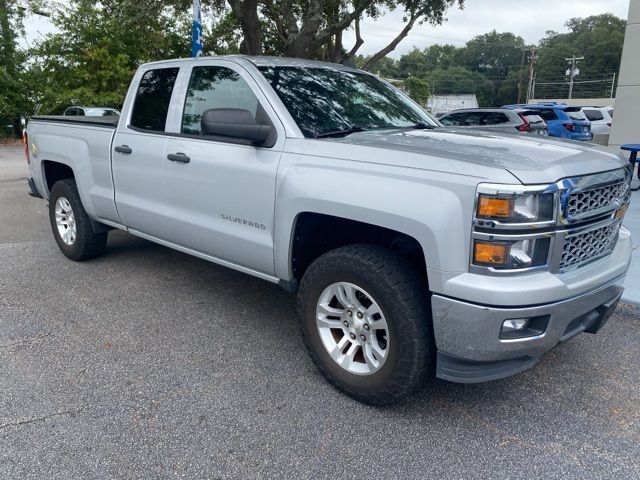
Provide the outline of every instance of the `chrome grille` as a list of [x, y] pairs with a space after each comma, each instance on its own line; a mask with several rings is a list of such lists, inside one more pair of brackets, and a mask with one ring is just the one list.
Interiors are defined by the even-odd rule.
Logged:
[[565, 270], [595, 259], [611, 252], [616, 242], [620, 226], [620, 222], [616, 222], [590, 231], [567, 235], [565, 241], [562, 253], [560, 265], [560, 270]]
[[567, 204], [566, 216], [569, 218], [576, 217], [580, 217], [585, 214], [610, 207], [617, 203], [618, 207], [626, 202], [628, 194], [628, 182], [625, 178], [615, 183], [585, 190], [570, 193]]

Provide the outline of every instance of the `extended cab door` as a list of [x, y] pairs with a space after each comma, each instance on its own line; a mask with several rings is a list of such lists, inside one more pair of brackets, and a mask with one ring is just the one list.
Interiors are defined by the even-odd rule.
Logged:
[[176, 66], [149, 67], [147, 71], [139, 71], [134, 78], [124, 109], [126, 117], [121, 119], [112, 144], [112, 164], [116, 207], [122, 224], [129, 228], [155, 237], [164, 238], [167, 234], [166, 185], [164, 167], [164, 154], [167, 138], [165, 128], [180, 69]]
[[[274, 275], [273, 236], [276, 172], [284, 140], [284, 129], [251, 75], [242, 67], [230, 61], [204, 59], [192, 62], [180, 94], [184, 101], [182, 111], [177, 111], [171, 125], [164, 156], [167, 203], [168, 240], [227, 262], [268, 275]], [[208, 109], [245, 109], [259, 124], [269, 123], [275, 127], [274, 136], [270, 147], [253, 145], [240, 139], [212, 137], [203, 134], [201, 126], [202, 114]]]

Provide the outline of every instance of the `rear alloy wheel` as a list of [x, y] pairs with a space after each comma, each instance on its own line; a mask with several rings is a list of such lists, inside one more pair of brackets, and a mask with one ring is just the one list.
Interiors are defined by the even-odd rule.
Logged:
[[49, 215], [53, 234], [58, 246], [65, 256], [76, 261], [81, 261], [97, 257], [102, 254], [106, 246], [107, 238], [107, 232], [95, 233], [90, 220], [82, 204], [74, 179], [65, 179], [57, 182], [53, 185], [49, 200]]
[[71, 246], [75, 242], [77, 234], [76, 231], [75, 217], [71, 206], [69, 202], [65, 197], [61, 196], [56, 200], [55, 209], [55, 218], [59, 236], [63, 240], [65, 244]]
[[298, 294], [298, 311], [302, 335], [309, 352], [322, 374], [341, 391], [365, 403], [380, 405], [398, 402], [422, 384], [432, 371], [434, 347], [426, 281], [406, 259], [397, 253], [378, 245], [355, 244], [333, 250], [316, 259], [305, 272]]

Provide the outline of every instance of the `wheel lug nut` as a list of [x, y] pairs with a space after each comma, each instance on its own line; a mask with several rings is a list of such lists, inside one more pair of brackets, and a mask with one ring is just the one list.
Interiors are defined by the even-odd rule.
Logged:
[[351, 317], [353, 316], [353, 312], [350, 310], [348, 310], [347, 313], [348, 316]]
[[357, 318], [360, 319], [364, 318], [363, 317], [363, 314], [360, 312], [357, 313]]
[[357, 336], [353, 333], [350, 334], [351, 339], [355, 339], [356, 337]]
[[343, 323], [344, 326], [347, 327], [349, 326], [348, 320], [347, 322], [346, 319]]
[[365, 324], [363, 328], [367, 331], [371, 330], [370, 329], [370, 326], [367, 324]]
[[360, 334], [360, 338], [362, 341], [366, 341], [366, 337], [363, 333], [361, 336]]

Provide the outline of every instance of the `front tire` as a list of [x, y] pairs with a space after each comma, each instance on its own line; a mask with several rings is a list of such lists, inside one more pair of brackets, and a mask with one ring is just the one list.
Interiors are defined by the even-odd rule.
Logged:
[[61, 251], [70, 259], [76, 261], [82, 261], [97, 257], [104, 252], [107, 241], [107, 232], [94, 233], [90, 220], [82, 204], [75, 181], [71, 179], [66, 179], [56, 182], [51, 190], [49, 202], [49, 216], [54, 237]]
[[344, 247], [326, 253], [313, 262], [303, 277], [298, 295], [298, 313], [303, 338], [310, 354], [322, 374], [339, 390], [364, 403], [382, 405], [399, 401], [423, 384], [433, 367], [434, 346], [426, 283], [404, 257], [379, 245], [358, 244]]

